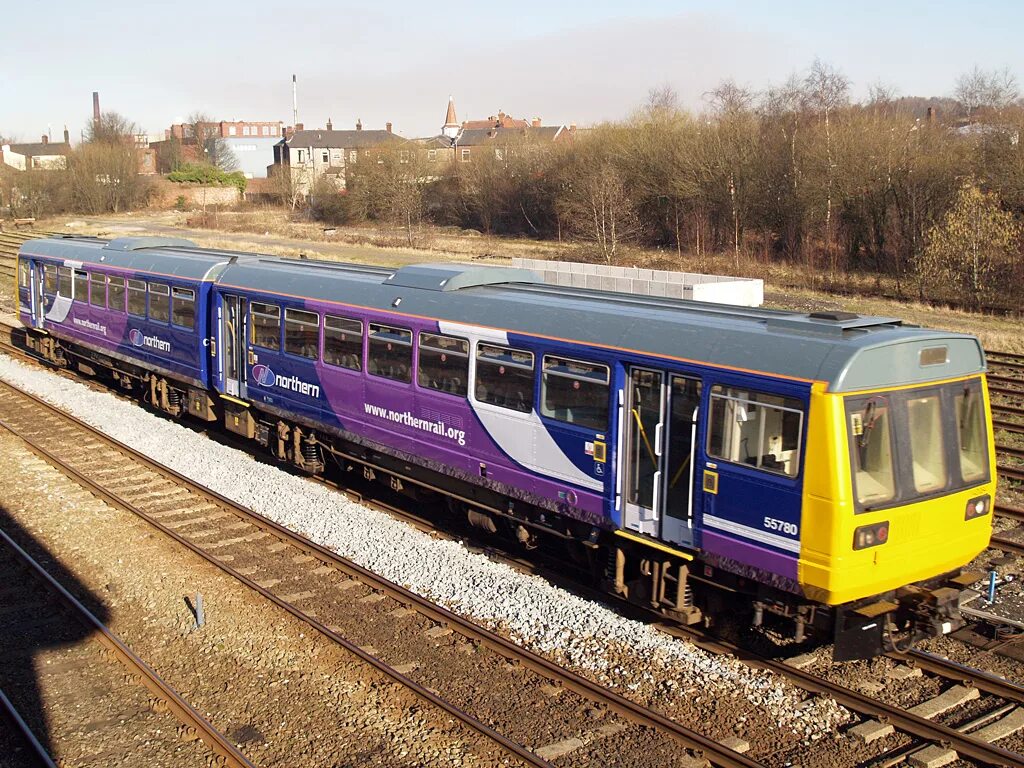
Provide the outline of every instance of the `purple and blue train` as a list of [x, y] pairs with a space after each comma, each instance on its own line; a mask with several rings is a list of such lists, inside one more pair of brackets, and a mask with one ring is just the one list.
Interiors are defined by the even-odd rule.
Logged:
[[354, 469], [399, 491], [437, 497], [480, 528], [532, 544], [562, 541], [569, 556], [614, 593], [692, 623], [747, 609], [751, 622], [787, 623], [798, 640], [809, 634], [834, 638], [836, 658], [868, 657], [891, 645], [947, 632], [958, 623], [957, 595], [976, 576], [960, 570], [988, 544], [995, 466], [983, 351], [974, 337], [909, 327], [898, 320], [849, 314], [777, 312], [545, 285], [529, 270], [447, 264], [408, 266], [396, 270], [204, 249], [180, 239], [62, 237], [27, 241], [19, 254], [19, 308], [31, 348], [50, 361], [107, 376], [169, 414], [220, 423], [310, 473]]

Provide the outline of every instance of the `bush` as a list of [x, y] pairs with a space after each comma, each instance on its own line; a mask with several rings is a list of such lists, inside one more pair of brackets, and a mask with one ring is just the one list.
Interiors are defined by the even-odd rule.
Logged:
[[246, 186], [246, 178], [241, 171], [227, 172], [210, 165], [200, 164], [185, 164], [178, 169], [167, 175], [169, 181], [177, 183], [194, 183], [215, 186], [227, 186], [232, 185], [238, 188], [240, 194], [244, 194]]
[[174, 206], [175, 209], [179, 211], [185, 211], [187, 203], [185, 195], [179, 195], [176, 199]]
[[333, 225], [342, 225], [348, 223], [351, 219], [351, 204], [348, 196], [340, 191], [326, 178], [321, 178], [315, 184], [309, 197], [308, 208], [310, 217], [317, 221]]

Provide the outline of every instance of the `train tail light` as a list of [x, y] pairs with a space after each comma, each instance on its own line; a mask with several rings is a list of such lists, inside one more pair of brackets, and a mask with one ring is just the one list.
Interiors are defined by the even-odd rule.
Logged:
[[859, 550], [884, 544], [888, 540], [889, 532], [889, 522], [886, 521], [859, 527], [855, 529], [853, 543], [853, 550]]
[[987, 495], [968, 500], [965, 512], [965, 520], [970, 520], [987, 515], [991, 510], [991, 498]]

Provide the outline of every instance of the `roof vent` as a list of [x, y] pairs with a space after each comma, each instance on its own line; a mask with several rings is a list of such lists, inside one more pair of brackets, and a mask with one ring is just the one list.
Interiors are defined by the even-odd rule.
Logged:
[[832, 311], [828, 312], [822, 311], [809, 313], [809, 318], [817, 320], [823, 320], [835, 322], [843, 322], [858, 319], [859, 315], [855, 313], [843, 311]]

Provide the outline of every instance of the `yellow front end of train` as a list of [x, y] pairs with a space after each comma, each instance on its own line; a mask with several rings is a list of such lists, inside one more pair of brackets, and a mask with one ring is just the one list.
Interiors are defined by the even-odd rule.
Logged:
[[956, 580], [961, 569], [986, 548], [990, 540], [996, 487], [995, 456], [988, 391], [982, 375], [901, 387], [832, 394], [819, 385], [812, 392], [807, 440], [799, 578], [809, 599], [834, 606], [848, 604], [867, 618], [893, 613], [912, 600], [919, 614], [923, 603], [954, 599], [949, 588], [964, 585]]

